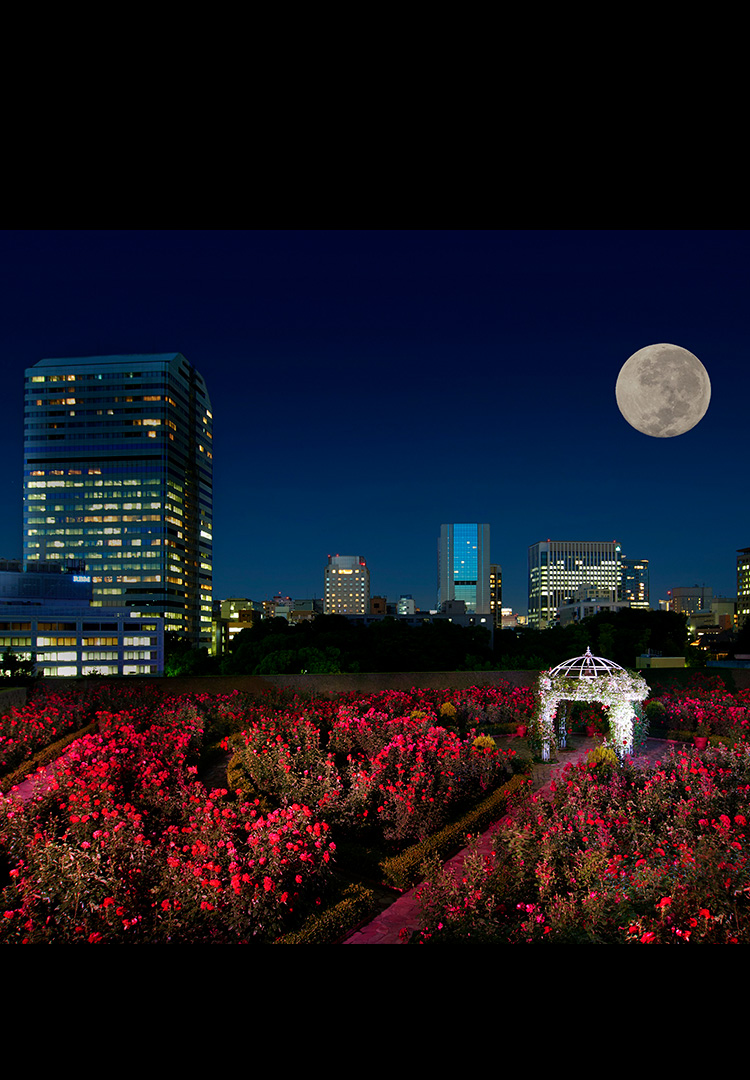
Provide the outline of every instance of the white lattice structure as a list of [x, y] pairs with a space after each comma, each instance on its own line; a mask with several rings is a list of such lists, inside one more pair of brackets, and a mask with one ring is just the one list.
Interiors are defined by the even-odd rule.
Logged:
[[633, 722], [635, 715], [632, 702], [645, 700], [649, 694], [649, 687], [641, 676], [630, 672], [609, 660], [593, 656], [588, 647], [584, 655], [568, 660], [547, 672], [541, 673], [539, 679], [539, 701], [535, 721], [541, 741], [541, 756], [543, 761], [549, 761], [555, 741], [554, 722], [561, 701], [581, 701], [602, 703], [607, 713], [610, 729], [608, 743], [621, 759], [633, 752]]

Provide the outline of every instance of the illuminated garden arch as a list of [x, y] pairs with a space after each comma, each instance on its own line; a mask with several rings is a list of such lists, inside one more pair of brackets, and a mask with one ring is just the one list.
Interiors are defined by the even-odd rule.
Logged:
[[[565, 662], [539, 676], [538, 699], [534, 720], [536, 738], [541, 744], [541, 761], [549, 761], [555, 742], [554, 720], [561, 702], [566, 701], [598, 702], [604, 706], [610, 726], [608, 743], [621, 760], [633, 751], [633, 721], [635, 717], [633, 703], [645, 700], [649, 695], [649, 688], [642, 676], [630, 672], [609, 660], [593, 656], [587, 647], [585, 654]], [[561, 733], [561, 745], [565, 746], [565, 729]]]

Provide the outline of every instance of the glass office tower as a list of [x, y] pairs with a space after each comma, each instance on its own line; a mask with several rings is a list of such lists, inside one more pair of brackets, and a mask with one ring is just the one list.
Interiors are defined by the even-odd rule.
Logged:
[[490, 613], [490, 524], [477, 524], [457, 523], [441, 525], [438, 552], [438, 610], [445, 603], [452, 600], [460, 600], [466, 602], [466, 611], [472, 613]]
[[621, 587], [621, 599], [630, 601], [631, 608], [650, 609], [649, 582], [649, 559], [633, 559], [621, 557], [620, 563], [622, 576]]
[[25, 373], [24, 484], [24, 563], [83, 560], [92, 580], [94, 606], [127, 608], [134, 614], [162, 614], [165, 631], [176, 631], [198, 644], [210, 644], [212, 604], [212, 409], [203, 378], [180, 353], [42, 360]]
[[528, 550], [529, 583], [528, 600], [528, 625], [542, 630], [555, 622], [558, 609], [569, 602], [583, 589], [589, 596], [605, 598], [615, 603], [620, 597], [621, 579], [621, 549], [618, 541], [547, 541], [531, 545]]

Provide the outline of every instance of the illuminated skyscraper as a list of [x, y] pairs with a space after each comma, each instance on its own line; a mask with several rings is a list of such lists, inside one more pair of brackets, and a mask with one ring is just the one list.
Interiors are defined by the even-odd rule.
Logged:
[[621, 581], [620, 546], [616, 541], [548, 541], [530, 545], [528, 555], [529, 578], [528, 609], [529, 626], [541, 629], [548, 627], [554, 622], [558, 609], [572, 600], [582, 588], [593, 597], [608, 598], [613, 602], [618, 601]]
[[485, 614], [491, 611], [490, 590], [490, 524], [457, 524], [442, 524], [438, 547], [438, 609], [449, 600], [465, 601], [467, 612]]
[[369, 571], [363, 556], [344, 556], [336, 555], [328, 557], [328, 563], [325, 569], [324, 594], [324, 614], [362, 615], [369, 614], [370, 602], [370, 584]]
[[212, 605], [212, 410], [203, 378], [180, 353], [42, 360], [25, 372], [24, 563], [83, 560], [93, 580], [93, 605], [164, 616], [164, 630], [178, 632], [196, 643], [210, 644]]
[[494, 624], [497, 628], [501, 628], [502, 624], [502, 569], [500, 565], [496, 564], [490, 564], [490, 608]]
[[750, 615], [750, 548], [737, 549], [737, 595], [736, 614], [738, 627], [742, 628]]
[[621, 583], [620, 598], [629, 601], [632, 608], [650, 609], [649, 596], [649, 561], [645, 559], [633, 559], [622, 557], [620, 561], [621, 567]]

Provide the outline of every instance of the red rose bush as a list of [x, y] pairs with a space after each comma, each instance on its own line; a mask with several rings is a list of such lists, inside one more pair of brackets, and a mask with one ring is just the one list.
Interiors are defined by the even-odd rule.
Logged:
[[100, 712], [100, 733], [81, 738], [63, 757], [51, 780], [25, 805], [12, 792], [0, 805], [0, 847], [9, 881], [2, 893], [2, 941], [9, 943], [244, 943], [271, 941], [296, 924], [324, 892], [335, 848], [325, 823], [307, 807], [296, 803], [262, 815], [256, 802], [229, 800], [227, 790], [207, 791], [196, 778], [197, 767], [190, 763], [200, 744], [203, 722], [195, 706], [178, 700], [159, 703], [150, 725], [126, 713]]
[[460, 876], [436, 867], [421, 890], [423, 929], [419, 940], [424, 943], [580, 944], [721, 944], [750, 943], [750, 746], [744, 744], [733, 747], [673, 752], [655, 769], [639, 770], [628, 764], [621, 768], [601, 754], [567, 770], [548, 798], [537, 796], [516, 810], [500, 829], [490, 855], [483, 858], [475, 851], [466, 861]]

